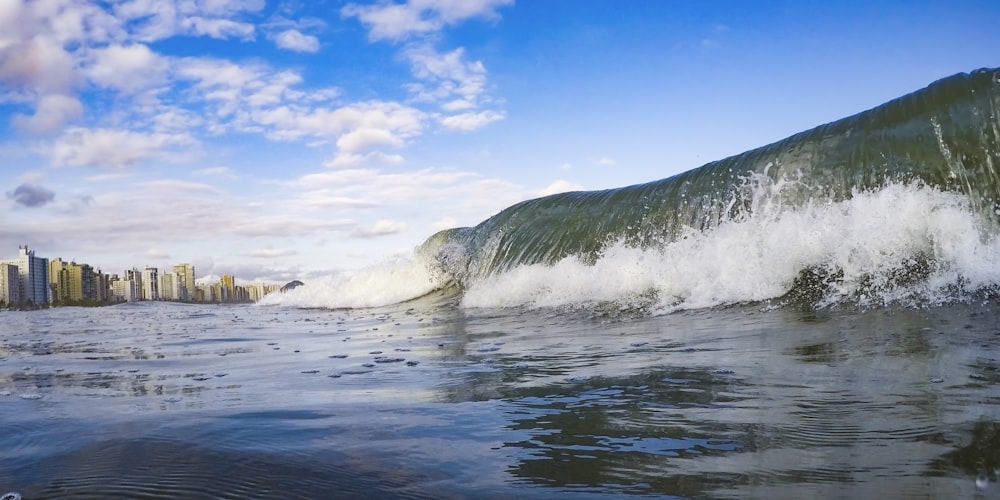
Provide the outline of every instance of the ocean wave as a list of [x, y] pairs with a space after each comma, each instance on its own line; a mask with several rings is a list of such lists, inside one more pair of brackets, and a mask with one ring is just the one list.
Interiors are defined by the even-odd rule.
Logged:
[[460, 296], [465, 307], [564, 307], [657, 314], [682, 309], [774, 300], [817, 307], [849, 303], [865, 306], [890, 303], [925, 304], [995, 293], [1000, 278], [1000, 69], [985, 69], [944, 79], [870, 110], [792, 136], [780, 141], [655, 182], [600, 191], [564, 193], [517, 203], [474, 227], [449, 229], [431, 236], [409, 257], [358, 271], [344, 272], [264, 301], [303, 307], [370, 307], [405, 301], [442, 289], [445, 296]]

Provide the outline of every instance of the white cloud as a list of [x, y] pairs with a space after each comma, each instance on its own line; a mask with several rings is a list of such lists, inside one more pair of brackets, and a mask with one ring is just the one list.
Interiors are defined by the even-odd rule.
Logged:
[[272, 258], [298, 255], [297, 251], [289, 249], [283, 249], [266, 248], [254, 250], [246, 254], [247, 256], [257, 258]]
[[298, 106], [284, 106], [258, 111], [252, 117], [254, 122], [265, 127], [269, 136], [281, 140], [296, 140], [308, 136], [320, 138], [336, 138], [337, 145], [342, 153], [354, 153], [376, 146], [400, 147], [407, 139], [422, 133], [425, 116], [420, 110], [397, 103], [381, 101], [369, 101], [349, 105], [334, 109], [324, 108], [306, 108]]
[[387, 219], [380, 219], [372, 226], [368, 228], [359, 228], [351, 232], [352, 236], [362, 238], [370, 238], [399, 233], [405, 230], [406, 224], [401, 222]]
[[34, 114], [30, 116], [20, 115], [14, 115], [13, 120], [14, 126], [23, 131], [31, 133], [50, 133], [55, 132], [62, 128], [66, 122], [80, 118], [83, 114], [84, 109], [82, 103], [74, 97], [58, 94], [44, 96], [39, 99], [36, 105]]
[[344, 17], [357, 17], [361, 23], [369, 29], [369, 37], [373, 40], [386, 40], [399, 41], [414, 35], [426, 34], [437, 31], [448, 25], [454, 25], [471, 18], [480, 18], [495, 19], [499, 17], [495, 8], [513, 4], [513, 0], [408, 0], [404, 3], [380, 3], [376, 5], [349, 4], [340, 11]]
[[348, 153], [340, 152], [331, 159], [326, 161], [323, 165], [330, 168], [349, 168], [361, 166], [367, 166], [379, 164], [400, 164], [405, 160], [401, 155], [387, 154], [377, 151], [373, 151], [363, 154]]
[[560, 179], [555, 181], [539, 192], [539, 196], [546, 196], [565, 192], [578, 191], [584, 190], [582, 186], [576, 183]]
[[93, 63], [85, 71], [90, 80], [100, 86], [127, 92], [132, 92], [165, 83], [168, 66], [168, 62], [150, 50], [146, 45], [140, 44], [127, 45], [115, 45], [93, 50]]
[[335, 190], [327, 189], [320, 189], [302, 193], [296, 197], [296, 204], [303, 207], [310, 208], [332, 208], [355, 209], [373, 208], [379, 206], [378, 202], [368, 198], [360, 197], [353, 197], [338, 195]]
[[74, 126], [61, 135], [52, 147], [51, 154], [52, 163], [57, 166], [89, 166], [114, 168], [134, 165], [154, 156], [169, 156], [182, 153], [174, 148], [184, 147], [187, 150], [198, 143], [188, 135], [180, 134], [147, 133], [113, 129], [88, 129]]
[[418, 100], [437, 101], [451, 98], [456, 95], [462, 100], [473, 105], [484, 91], [486, 80], [486, 69], [480, 61], [466, 62], [464, 48], [459, 48], [444, 54], [439, 53], [428, 45], [417, 45], [406, 50], [404, 54], [410, 62], [412, 71], [415, 77], [435, 85], [429, 88], [422, 84], [414, 84], [410, 87]]
[[441, 124], [447, 128], [451, 129], [467, 131], [475, 130], [483, 127], [495, 121], [503, 120], [504, 114], [499, 112], [487, 110], [474, 113], [466, 113], [445, 117], [441, 119]]
[[323, 196], [368, 199], [372, 199], [377, 202], [380, 211], [403, 210], [412, 215], [415, 206], [432, 213], [461, 214], [463, 224], [474, 224], [503, 208], [522, 200], [537, 197], [537, 193], [503, 179], [485, 177], [477, 173], [448, 169], [427, 169], [405, 172], [388, 172], [367, 168], [355, 168], [329, 171], [305, 175], [292, 182], [290, 186], [311, 190], [323, 189]]
[[172, 179], [162, 179], [136, 183], [136, 186], [149, 189], [162, 190], [165, 192], [180, 191], [191, 192], [206, 192], [214, 194], [221, 193], [212, 185]]
[[243, 14], [260, 11], [265, 5], [264, 0], [206, 0], [200, 1], [178, 0], [132, 0], [115, 5], [114, 12], [123, 22], [129, 24], [136, 37], [143, 41], [155, 41], [178, 35], [208, 36], [221, 39], [228, 38], [251, 39], [255, 31], [254, 25], [237, 19]]
[[193, 16], [180, 20], [179, 25], [182, 29], [182, 32], [197, 35], [206, 35], [212, 38], [220, 39], [235, 38], [246, 40], [251, 40], [254, 38], [255, 28], [253, 24], [217, 18], [209, 18], [197, 16]]
[[[35, 36], [26, 40], [7, 40], [0, 54], [0, 81], [7, 90], [0, 90], [0, 100], [29, 101], [40, 95], [69, 94], [77, 80], [74, 70], [76, 64], [72, 55], [61, 47], [60, 42], [52, 37]], [[4, 27], [0, 27], [1, 33]]]
[[192, 171], [192, 176], [218, 176], [230, 178], [234, 178], [237, 176], [235, 171], [229, 167], [220, 166], [218, 167], [212, 167], [199, 169]]
[[313, 53], [319, 51], [319, 40], [314, 36], [306, 35], [296, 29], [288, 29], [274, 36], [275, 44], [280, 48], [293, 51]]
[[614, 159], [606, 157], [602, 157], [597, 160], [596, 159], [596, 164], [602, 166], [612, 166], [616, 164], [616, 162]]
[[157, 248], [149, 248], [145, 253], [146, 256], [153, 259], [165, 260], [170, 259], [170, 255], [165, 251], [161, 249]]

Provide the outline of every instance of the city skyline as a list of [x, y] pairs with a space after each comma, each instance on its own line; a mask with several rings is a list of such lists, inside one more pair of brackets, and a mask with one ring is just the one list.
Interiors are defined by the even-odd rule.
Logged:
[[8, 0], [0, 6], [0, 249], [28, 242], [41, 255], [83, 258], [96, 268], [113, 269], [132, 262], [161, 268], [187, 261], [207, 275], [276, 281], [306, 280], [407, 255], [438, 229], [476, 224], [516, 202], [560, 191], [608, 189], [665, 178], [873, 107], [953, 74], [998, 64], [1000, 6], [986, 0], [909, 2], [657, 2], [468, 0], [379, 0], [330, 3], [252, 0], [182, 1]]
[[188, 263], [174, 264], [170, 271], [159, 272], [158, 268], [149, 266], [126, 268], [121, 274], [106, 272], [83, 262], [38, 256], [28, 245], [19, 245], [17, 258], [0, 260], [0, 306], [97, 305], [138, 301], [216, 302], [255, 302], [267, 294], [279, 290], [282, 285], [278, 283], [246, 280], [241, 284], [234, 275], [197, 278], [195, 267]]

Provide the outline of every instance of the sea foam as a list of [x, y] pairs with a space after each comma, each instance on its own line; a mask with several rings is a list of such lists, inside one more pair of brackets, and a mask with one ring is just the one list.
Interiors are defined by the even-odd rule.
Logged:
[[375, 307], [394, 304], [425, 295], [443, 286], [441, 274], [435, 272], [421, 257], [415, 255], [410, 257], [398, 257], [361, 269], [335, 272], [321, 279], [309, 281], [304, 285], [284, 293], [275, 293], [265, 296], [259, 303], [263, 305], [282, 305], [298, 307], [333, 308], [356, 308]]
[[610, 307], [616, 309], [639, 309], [655, 314], [687, 309], [769, 300], [785, 296], [807, 276], [817, 276], [822, 289], [812, 304], [820, 307], [847, 302], [868, 305], [899, 303], [913, 305], [961, 299], [1000, 283], [1000, 242], [987, 221], [971, 210], [965, 196], [918, 185], [893, 184], [876, 191], [858, 193], [843, 201], [825, 201], [792, 208], [763, 200], [748, 216], [726, 222], [703, 232], [687, 230], [676, 240], [644, 248], [632, 247], [620, 242], [609, 245], [593, 263], [572, 255], [551, 265], [526, 265], [470, 283], [461, 302], [465, 307]]

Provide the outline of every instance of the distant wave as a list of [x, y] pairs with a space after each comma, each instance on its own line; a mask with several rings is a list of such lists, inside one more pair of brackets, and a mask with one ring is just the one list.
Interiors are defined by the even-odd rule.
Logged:
[[447, 230], [431, 236], [409, 259], [341, 276], [320, 287], [302, 287], [270, 302], [303, 306], [364, 307], [402, 301], [437, 290], [452, 290], [466, 307], [561, 307], [654, 313], [774, 299], [819, 307], [847, 302], [865, 305], [898, 302], [925, 304], [995, 293], [1000, 279], [1000, 70], [985, 69], [949, 77], [871, 110], [800, 133], [783, 140], [663, 180], [611, 190], [565, 193], [522, 202], [506, 209], [474, 227]]

